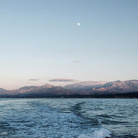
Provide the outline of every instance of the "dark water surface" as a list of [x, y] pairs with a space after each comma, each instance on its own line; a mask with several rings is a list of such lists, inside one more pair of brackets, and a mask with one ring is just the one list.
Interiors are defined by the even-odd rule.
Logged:
[[108, 137], [115, 138], [134, 138], [138, 137], [138, 99], [63, 99], [65, 98], [59, 99], [4, 99], [0, 98], [0, 138], [104, 138]]

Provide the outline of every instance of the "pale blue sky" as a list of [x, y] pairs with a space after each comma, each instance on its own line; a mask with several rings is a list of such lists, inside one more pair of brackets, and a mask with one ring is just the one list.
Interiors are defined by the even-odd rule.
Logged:
[[[138, 79], [138, 0], [0, 0], [0, 64], [1, 62], [0, 71], [0, 87], [7, 89], [14, 89], [26, 85], [43, 85], [46, 83], [50, 83], [56, 85], [63, 85], [80, 81], [108, 81], [121, 80]], [[74, 82], [60, 82], [48, 81], [54, 79], [74, 79]], [[80, 22], [80, 27], [76, 24]]]

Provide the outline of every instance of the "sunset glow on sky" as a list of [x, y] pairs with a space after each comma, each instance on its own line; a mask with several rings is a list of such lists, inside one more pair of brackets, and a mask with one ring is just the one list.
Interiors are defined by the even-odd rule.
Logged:
[[[80, 81], [104, 81], [121, 80], [138, 79], [138, 0], [88, 0], [40, 0], [1, 0], [0, 3], [0, 61], [1, 65], [0, 70], [0, 88], [13, 89], [28, 85], [44, 85], [46, 82], [54, 85], [64, 85]], [[49, 81], [51, 80], [57, 80], [55, 81]]]

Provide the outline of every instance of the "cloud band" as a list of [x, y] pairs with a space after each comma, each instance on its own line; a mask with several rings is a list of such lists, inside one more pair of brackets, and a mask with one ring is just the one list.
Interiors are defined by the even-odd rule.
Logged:
[[76, 80], [70, 79], [53, 79], [48, 81], [55, 82], [72, 82]]

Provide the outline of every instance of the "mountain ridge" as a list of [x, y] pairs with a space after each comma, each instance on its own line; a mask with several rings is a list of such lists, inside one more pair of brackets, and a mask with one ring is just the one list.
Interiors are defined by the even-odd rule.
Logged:
[[0, 88], [0, 97], [4, 96], [13, 96], [13, 97], [18, 95], [22, 96], [33, 95], [40, 95], [38, 96], [47, 95], [75, 95], [75, 94], [79, 95], [83, 95], [106, 94], [116, 94], [120, 93], [124, 94], [127, 93], [138, 92], [138, 80], [130, 80], [122, 81], [119, 80], [115, 81], [108, 82], [98, 81], [86, 81], [72, 84], [64, 86], [65, 87], [59, 86], [55, 86], [50, 84], [46, 84], [42, 86], [25, 86], [15, 90], [6, 90], [2, 88]]

